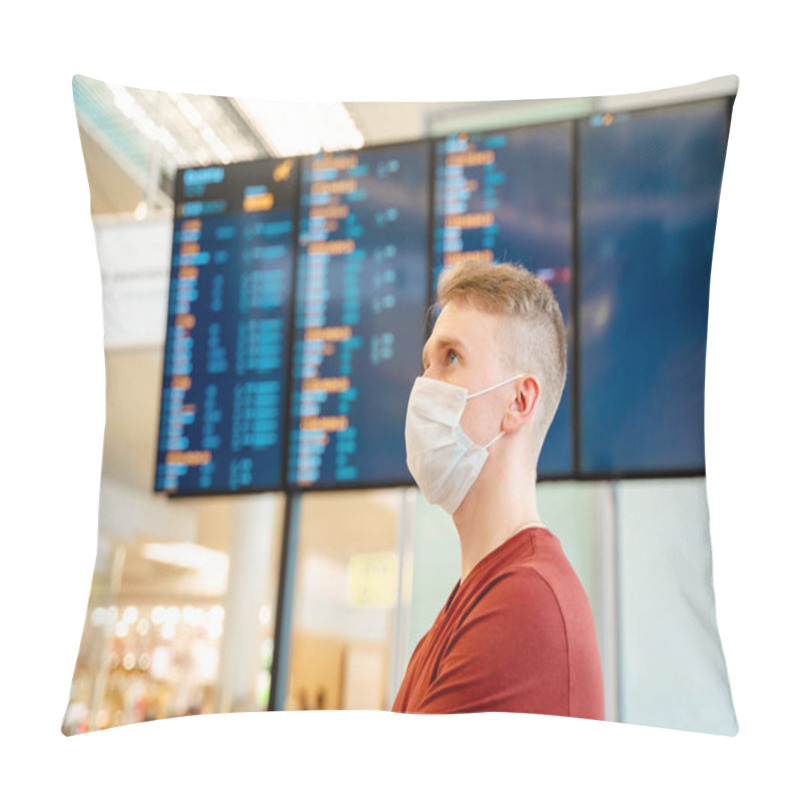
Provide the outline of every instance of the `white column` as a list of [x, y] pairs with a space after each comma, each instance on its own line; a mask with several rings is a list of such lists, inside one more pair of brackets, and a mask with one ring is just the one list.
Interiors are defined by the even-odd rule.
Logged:
[[251, 497], [239, 497], [234, 500], [234, 519], [231, 532], [229, 572], [216, 702], [216, 712], [254, 711], [258, 709], [255, 696], [257, 675], [261, 666], [259, 653], [261, 644], [259, 612], [264, 603], [271, 606], [274, 598], [267, 594], [270, 574], [275, 520], [275, 497], [271, 495], [255, 495]]
[[389, 650], [390, 654], [386, 700], [386, 710], [390, 710], [405, 672], [409, 647], [409, 633], [411, 594], [411, 576], [413, 572], [413, 543], [414, 517], [418, 490], [409, 488], [399, 490], [400, 509], [398, 523], [397, 547], [398, 563], [398, 578], [396, 602], [393, 625], [393, 636]]
[[616, 482], [594, 482], [593, 508], [596, 572], [600, 593], [599, 643], [603, 664], [603, 674], [605, 694], [606, 721], [619, 721], [619, 623], [617, 563], [618, 559], [616, 492]]

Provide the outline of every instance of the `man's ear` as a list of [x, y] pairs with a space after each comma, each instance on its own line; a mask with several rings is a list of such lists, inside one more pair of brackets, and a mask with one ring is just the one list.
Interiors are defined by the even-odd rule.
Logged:
[[532, 416], [538, 403], [540, 395], [540, 386], [538, 381], [534, 376], [529, 374], [524, 377], [518, 386], [516, 393], [504, 417], [503, 430], [508, 433], [515, 431], [522, 427]]

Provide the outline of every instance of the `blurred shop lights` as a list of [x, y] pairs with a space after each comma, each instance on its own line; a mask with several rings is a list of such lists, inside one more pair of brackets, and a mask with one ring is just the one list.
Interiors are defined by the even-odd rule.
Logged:
[[[192, 629], [205, 629], [206, 634], [213, 639], [221, 636], [225, 614], [224, 608], [216, 603], [207, 610], [196, 606], [188, 605], [182, 607], [157, 605], [147, 614], [141, 614], [137, 606], [128, 606], [120, 619], [116, 607], [95, 607], [90, 614], [90, 621], [93, 627], [111, 626], [115, 637], [123, 639], [130, 635], [133, 628], [140, 636], [146, 636], [150, 633], [151, 627], [158, 628], [162, 638], [168, 639], [173, 638], [179, 625]], [[266, 605], [259, 610], [259, 622], [263, 625], [268, 624], [271, 618], [271, 611]]]
[[[173, 594], [173, 603], [131, 602], [132, 597], [117, 605], [90, 606], [86, 624], [95, 630], [92, 648], [97, 656], [91, 669], [102, 669], [105, 676], [102, 691], [97, 695], [89, 673], [84, 672], [73, 685], [62, 731], [69, 735], [140, 721], [211, 712], [218, 687], [222, 633], [227, 616], [223, 603], [217, 600], [182, 602]], [[270, 668], [273, 643], [267, 631], [262, 631], [256, 700], [260, 708], [266, 708], [269, 700]], [[268, 624], [274, 614], [267, 604], [252, 611], [262, 625]]]
[[107, 624], [106, 620], [110, 610], [100, 607], [93, 609], [91, 615], [91, 624], [95, 627], [101, 627]]

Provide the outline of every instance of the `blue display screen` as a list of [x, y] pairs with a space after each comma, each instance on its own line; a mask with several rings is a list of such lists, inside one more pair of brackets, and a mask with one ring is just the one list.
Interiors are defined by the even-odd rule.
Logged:
[[598, 116], [580, 122], [580, 468], [583, 474], [704, 470], [704, 386], [710, 271], [730, 112], [725, 99], [653, 111]]
[[511, 262], [524, 266], [548, 284], [558, 301], [568, 334], [567, 381], [558, 410], [543, 445], [537, 472], [539, 478], [569, 474], [573, 469], [572, 446], [572, 311], [571, 307], [572, 245], [572, 123], [522, 128], [501, 132], [455, 134], [436, 142], [434, 267], [432, 277], [434, 291], [442, 269], [462, 258]]
[[292, 370], [288, 483], [293, 487], [318, 488], [363, 485], [414, 485], [406, 466], [404, 431], [407, 400], [419, 367], [423, 343], [429, 274], [427, 245], [429, 220], [429, 143], [422, 142], [319, 155], [303, 160]]
[[281, 488], [290, 302], [296, 233], [294, 216], [297, 198], [299, 162], [291, 160], [273, 160], [181, 170], [177, 176], [172, 254], [155, 489], [175, 494], [208, 494]]
[[429, 331], [428, 309], [441, 270], [463, 257], [519, 263], [549, 284], [560, 306], [568, 334], [567, 382], [538, 463], [538, 478], [609, 478], [638, 475], [695, 474], [704, 472], [704, 384], [710, 272], [730, 113], [729, 98], [658, 109], [595, 115], [587, 119], [306, 156], [184, 169], [177, 172], [168, 311], [154, 489], [176, 495], [413, 485], [405, 460], [404, 423], [409, 392], [420, 371], [422, 346]]

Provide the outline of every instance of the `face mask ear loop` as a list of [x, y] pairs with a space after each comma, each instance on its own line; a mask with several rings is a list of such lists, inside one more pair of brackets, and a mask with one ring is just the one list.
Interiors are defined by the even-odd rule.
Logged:
[[488, 450], [490, 447], [504, 435], [504, 431], [502, 431], [488, 443], [484, 445], [484, 449]]
[[521, 373], [499, 383], [480, 391], [473, 394], [467, 396], [466, 400], [472, 399], [479, 396], [494, 390], [515, 380], [523, 376], [525, 374]]

